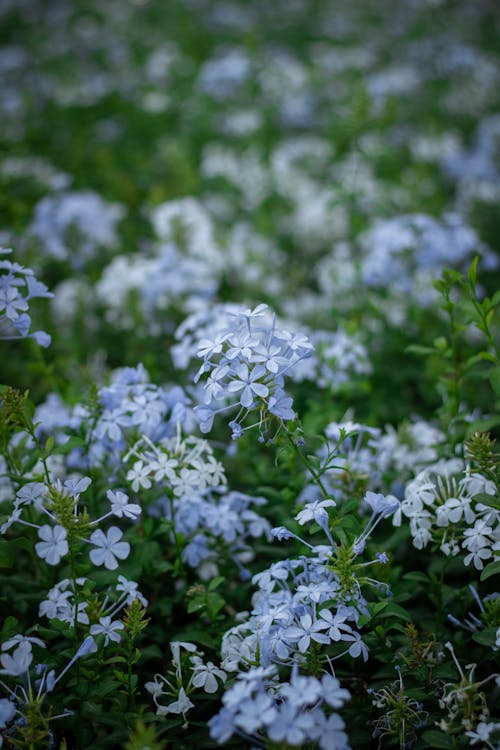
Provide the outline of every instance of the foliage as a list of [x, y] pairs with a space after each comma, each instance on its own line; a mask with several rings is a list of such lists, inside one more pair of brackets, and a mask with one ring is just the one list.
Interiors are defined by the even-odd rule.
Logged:
[[500, 530], [499, 145], [499, 19], [490, 3], [276, 0], [272, 3], [138, 0], [20, 1], [0, 8], [1, 131], [0, 344], [3, 349], [0, 383], [0, 747], [122, 750], [261, 747], [267, 750], [370, 748], [494, 748], [499, 746]]

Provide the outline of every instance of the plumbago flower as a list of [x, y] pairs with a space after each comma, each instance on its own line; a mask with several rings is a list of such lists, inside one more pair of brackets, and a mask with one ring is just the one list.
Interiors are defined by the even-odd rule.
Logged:
[[469, 589], [478, 607], [478, 614], [469, 611], [466, 617], [461, 621], [452, 614], [448, 614], [448, 619], [452, 624], [473, 634], [481, 632], [483, 643], [489, 642], [494, 652], [500, 650], [500, 593], [496, 592], [485, 596], [482, 599], [473, 585], [469, 584]]
[[118, 204], [108, 204], [94, 191], [70, 191], [53, 196], [44, 196], [35, 207], [33, 220], [29, 229], [30, 234], [40, 243], [45, 254], [57, 260], [69, 260], [76, 269], [81, 270], [87, 261], [103, 248], [112, 247], [117, 243], [116, 225], [124, 214], [124, 208]]
[[317, 742], [321, 750], [346, 750], [350, 748], [343, 719], [333, 709], [341, 708], [350, 698], [349, 692], [341, 687], [334, 675], [325, 672], [321, 678], [301, 675], [296, 665], [288, 682], [280, 682], [276, 667], [272, 666], [265, 669], [255, 667], [239, 674], [233, 686], [222, 697], [223, 709], [208, 722], [211, 736], [219, 743], [224, 743], [235, 734], [259, 746], [267, 738], [272, 742], [280, 742], [299, 747], [308, 742]]
[[[186, 257], [171, 243], [166, 244], [162, 243], [154, 248], [152, 254], [145, 257], [143, 253], [135, 257], [124, 255], [115, 256], [96, 285], [97, 297], [106, 310], [105, 317], [116, 327], [137, 330], [137, 325], [152, 335], [161, 335], [171, 324], [172, 313], [182, 314], [183, 310], [188, 312], [214, 296], [218, 286], [217, 271], [207, 257], [192, 258]], [[132, 297], [137, 301], [134, 306], [130, 304]], [[164, 314], [169, 309], [170, 315]]]
[[[46, 286], [35, 278], [33, 271], [9, 260], [0, 259], [0, 339], [9, 340], [27, 338], [33, 338], [40, 346], [49, 347], [52, 338], [44, 331], [30, 332], [31, 318], [28, 312], [30, 300], [34, 298], [50, 298], [54, 295], [49, 292]], [[0, 248], [0, 256], [11, 254], [11, 249]]]
[[[26, 747], [33, 744], [33, 736], [37, 735], [37, 743], [43, 742], [49, 747], [51, 734], [48, 723], [67, 716], [68, 712], [53, 716], [49, 705], [45, 716], [43, 709], [48, 694], [52, 693], [58, 684], [77, 661], [97, 651], [97, 647], [92, 634], [86, 637], [67, 664], [58, 673], [53, 669], [49, 669], [46, 664], [39, 662], [35, 668], [33, 648], [46, 650], [45, 642], [36, 637], [16, 634], [2, 643], [0, 653], [1, 674], [0, 684], [8, 698], [0, 698], [0, 729], [5, 729], [14, 746]], [[0, 748], [3, 738], [0, 733]]]
[[[188, 696], [196, 689], [202, 688], [206, 694], [215, 694], [227, 678], [226, 672], [210, 662], [205, 664], [202, 658], [204, 654], [193, 643], [175, 641], [170, 643], [170, 647], [172, 655], [172, 668], [166, 677], [156, 673], [153, 681], [146, 683], [145, 688], [153, 697], [157, 715], [180, 714], [186, 719], [186, 714], [194, 705]], [[191, 676], [186, 685], [182, 668], [191, 670]], [[184, 652], [189, 655], [186, 660]], [[163, 702], [167, 700], [167, 705]]]
[[122, 455], [139, 436], [145, 436], [154, 441], [175, 435], [179, 423], [187, 428], [194, 424], [192, 413], [188, 407], [188, 400], [182, 389], [176, 386], [168, 390], [150, 383], [148, 374], [143, 366], [139, 365], [135, 368], [124, 368], [115, 372], [111, 384], [99, 389], [98, 398], [101, 409], [96, 422], [89, 436], [91, 465], [100, 465], [111, 462], [118, 467], [122, 459]]
[[[105, 646], [110, 639], [117, 642], [120, 638], [118, 631], [123, 629], [123, 623], [115, 619], [122, 610], [137, 600], [144, 608], [149, 604], [139, 591], [137, 582], [129, 580], [123, 575], [119, 575], [115, 584], [100, 594], [95, 593], [95, 585], [90, 578], [80, 577], [73, 580], [63, 579], [50, 589], [45, 599], [39, 605], [39, 616], [64, 623], [69, 627], [74, 627], [76, 623], [85, 626], [91, 625], [90, 634], [97, 635], [101, 633], [105, 635]], [[93, 603], [90, 614], [96, 621], [91, 624], [89, 614], [89, 603]]]
[[461, 459], [454, 458], [447, 461], [443, 460], [429, 466], [418, 474], [406, 487], [404, 498], [393, 520], [395, 526], [401, 525], [403, 516], [410, 520], [410, 530], [415, 548], [422, 549], [432, 542], [438, 543], [440, 549], [445, 555], [452, 556], [465, 553], [463, 561], [467, 567], [472, 563], [477, 570], [482, 570], [486, 561], [490, 562], [499, 557], [500, 545], [500, 513], [496, 499], [495, 483], [478, 473], [472, 473]]
[[[343, 721], [335, 711], [349, 699], [349, 692], [340, 686], [332, 667], [333, 661], [346, 657], [368, 659], [368, 649], [359, 631], [370, 619], [369, 604], [362, 591], [362, 586], [383, 587], [379, 582], [366, 576], [365, 569], [373, 563], [388, 561], [383, 552], [369, 562], [357, 562], [368, 537], [381, 520], [391, 515], [398, 505], [397, 499], [368, 492], [364, 501], [373, 511], [363, 531], [346, 546], [337, 546], [330, 534], [328, 512], [336, 503], [331, 499], [314, 501], [306, 505], [295, 517], [300, 525], [315, 523], [325, 532], [327, 544], [311, 545], [284, 527], [275, 528], [272, 533], [279, 539], [296, 538], [309, 548], [309, 554], [298, 559], [288, 559], [275, 563], [252, 579], [259, 588], [253, 598], [253, 610], [243, 621], [224, 634], [221, 649], [221, 667], [227, 672], [238, 672], [236, 680], [222, 698], [223, 708], [209, 723], [211, 736], [222, 744], [235, 733], [256, 744], [267, 740], [297, 745], [314, 740], [324, 749], [349, 747]], [[307, 675], [310, 654], [325, 669], [321, 677]], [[283, 682], [283, 672], [289, 669], [289, 679]]]
[[103, 386], [97, 391], [97, 403], [90, 407], [81, 403], [72, 408], [67, 407], [56, 394], [49, 394], [46, 402], [40, 405], [35, 412], [36, 436], [41, 441], [45, 441], [49, 436], [53, 437], [57, 445], [64, 445], [73, 435], [85, 441], [85, 449], [76, 447], [65, 456], [65, 464], [69, 469], [85, 472], [90, 468], [111, 467], [117, 474], [122, 464], [122, 457], [140, 435], [156, 441], [166, 437], [175, 436], [178, 424], [188, 431], [197, 424], [189, 404], [189, 399], [179, 386], [164, 388], [151, 383], [146, 369], [140, 364], [133, 368], [123, 368], [113, 371], [109, 385]]
[[[341, 328], [334, 332], [314, 330], [300, 324], [300, 331], [304, 341], [308, 340], [307, 355], [295, 359], [292, 367], [287, 370], [286, 374], [293, 382], [312, 381], [316, 387], [327, 388], [331, 391], [337, 390], [355, 377], [372, 372], [366, 349], [357, 337], [349, 335]], [[233, 330], [235, 321], [245, 315], [245, 307], [234, 303], [223, 303], [191, 314], [178, 328], [176, 332], [177, 343], [172, 347], [172, 354], [175, 366], [179, 369], [185, 369], [201, 356], [212, 354], [222, 355], [226, 333]], [[298, 328], [292, 321], [279, 319], [274, 321], [275, 328], [288, 331]], [[262, 318], [258, 322], [261, 327], [268, 325], [271, 329], [273, 322], [269, 310], [264, 308]], [[217, 380], [212, 373], [207, 393], [214, 391], [214, 396], [222, 393]], [[229, 348], [231, 359], [237, 350], [234, 346]], [[210, 341], [215, 348], [210, 348]], [[249, 356], [251, 351], [245, 350]]]
[[[237, 408], [236, 416], [229, 424], [233, 432], [233, 439], [239, 437], [245, 430], [258, 425], [262, 435], [270, 417], [275, 417], [282, 422], [295, 418], [291, 399], [284, 389], [284, 378], [298, 362], [311, 355], [314, 346], [304, 334], [292, 332], [278, 325], [275, 315], [270, 313], [266, 305], [260, 305], [253, 309], [245, 309], [239, 306], [226, 307], [223, 312], [226, 324], [216, 328], [216, 333], [198, 340], [197, 356], [202, 358], [203, 362], [195, 378], [202, 383], [201, 402], [194, 410], [199, 421], [202, 432], [210, 432], [215, 414]], [[260, 410], [257, 424], [243, 426], [249, 414], [255, 410]]]
[[500, 674], [492, 673], [482, 679], [477, 679], [475, 673], [478, 665], [473, 663], [466, 664], [465, 672], [456, 656], [452, 643], [448, 642], [444, 644], [450, 653], [459, 676], [459, 680], [443, 684], [438, 706], [444, 711], [445, 717], [437, 725], [450, 736], [460, 736], [465, 732], [471, 746], [482, 740], [484, 743], [483, 747], [493, 748], [497, 746], [489, 742], [495, 734], [497, 742], [500, 723], [493, 720], [488, 722], [490, 715], [486, 696], [482, 689], [487, 683], [495, 681], [498, 686], [500, 679]]
[[[118, 560], [127, 559], [131, 548], [128, 542], [121, 541], [123, 533], [117, 526], [111, 526], [106, 533], [100, 529], [95, 529], [87, 539], [88, 532], [110, 516], [127, 517], [135, 520], [141, 512], [141, 508], [137, 504], [128, 502], [128, 497], [124, 492], [108, 490], [107, 497], [111, 507], [109, 511], [96, 519], [90, 520], [86, 508], [82, 509], [79, 503], [81, 494], [89, 488], [92, 480], [88, 477], [67, 478], [63, 483], [58, 479], [51, 483], [33, 482], [24, 485], [17, 491], [12, 512], [0, 529], [3, 534], [15, 523], [36, 529], [40, 540], [35, 545], [35, 550], [38, 556], [51, 566], [57, 565], [68, 553], [70, 544], [89, 544], [92, 548], [89, 555], [92, 564], [112, 570], [118, 568]], [[41, 525], [25, 519], [22, 514], [32, 508], [48, 522]]]
[[382, 716], [373, 722], [374, 731], [372, 737], [377, 738], [392, 736], [399, 739], [402, 747], [411, 747], [417, 738], [416, 730], [426, 725], [428, 720], [428, 712], [424, 711], [423, 704], [406, 695], [401, 671], [397, 666], [398, 680], [383, 688], [368, 691], [372, 696], [372, 703], [376, 708], [385, 710]]
[[[378, 492], [391, 492], [400, 497], [404, 491], [404, 484], [419, 471], [438, 459], [438, 452], [445, 439], [444, 434], [434, 426], [420, 419], [401, 425], [397, 430], [390, 426], [381, 429], [347, 420], [338, 422], [331, 422], [325, 429], [325, 442], [316, 453], [320, 462], [318, 468], [324, 487], [340, 501], [345, 501], [354, 496], [359, 496], [368, 489]], [[315, 483], [309, 483], [303, 491], [300, 499], [305, 500], [316, 493]]]
[[179, 426], [176, 437], [162, 438], [156, 444], [146, 436], [139, 439], [123, 459], [132, 465], [126, 476], [134, 491], [142, 493], [150, 508], [151, 514], [163, 516], [172, 525], [172, 541], [177, 547], [181, 542], [181, 554], [183, 562], [197, 569], [202, 578], [212, 577], [217, 574], [217, 563], [225, 550], [237, 565], [244, 578], [248, 575], [242, 564], [253, 558], [252, 545], [247, 542], [263, 535], [269, 536], [270, 524], [254, 510], [266, 502], [262, 497], [252, 497], [240, 492], [228, 491], [226, 475], [222, 465], [216, 458], [208, 441], [192, 435], [183, 435]]

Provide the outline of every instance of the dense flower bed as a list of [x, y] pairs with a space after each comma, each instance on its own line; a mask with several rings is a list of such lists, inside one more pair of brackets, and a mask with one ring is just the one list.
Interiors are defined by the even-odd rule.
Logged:
[[0, 147], [0, 344], [3, 349], [0, 398], [0, 747], [31, 750], [244, 748], [334, 750], [381, 748], [500, 748], [500, 592], [500, 460], [496, 445], [500, 424], [500, 212], [500, 15], [488, 0], [458, 3], [441, 0], [273, 0], [105, 0], [6, 0], [0, 8]]

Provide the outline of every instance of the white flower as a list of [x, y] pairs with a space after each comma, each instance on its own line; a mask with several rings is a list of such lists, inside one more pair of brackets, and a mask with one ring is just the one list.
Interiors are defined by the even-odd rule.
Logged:
[[155, 461], [151, 463], [150, 469], [155, 472], [154, 477], [155, 481], [160, 481], [168, 478], [171, 481], [176, 477], [175, 470], [178, 466], [178, 461], [170, 457], [165, 452], [158, 452], [157, 456]]
[[7, 651], [14, 647], [14, 646], [18, 646], [23, 643], [27, 643], [34, 644], [42, 648], [45, 648], [45, 644], [41, 639], [31, 636], [25, 636], [21, 634], [17, 634], [3, 643], [1, 647], [1, 651]]
[[492, 528], [486, 524], [484, 520], [481, 519], [476, 521], [473, 528], [466, 529], [464, 532], [464, 540], [462, 543], [462, 547], [468, 550], [469, 554], [464, 557], [464, 564], [468, 566], [473, 559], [476, 570], [483, 570], [483, 561], [493, 556], [491, 548], [494, 544], [492, 537], [494, 533]]
[[383, 518], [393, 514], [399, 508], [399, 501], [392, 495], [385, 496], [382, 494], [369, 491], [365, 493], [364, 502], [371, 507], [373, 513], [381, 514]]
[[103, 645], [107, 646], [110, 640], [117, 643], [121, 640], [121, 636], [117, 631], [124, 629], [124, 624], [121, 620], [112, 621], [110, 616], [105, 616], [100, 618], [99, 623], [91, 626], [90, 633], [92, 636], [102, 634], [106, 637]]
[[144, 686], [145, 688], [153, 697], [157, 706], [156, 699], [164, 693], [163, 688], [166, 682], [165, 678], [162, 675], [156, 674], [153, 681], [146, 682]]
[[129, 470], [126, 477], [127, 481], [131, 482], [133, 491], [136, 492], [142, 487], [147, 490], [153, 485], [149, 477], [150, 467], [144, 465], [140, 459], [134, 463], [133, 469]]
[[67, 531], [63, 526], [57, 525], [53, 527], [49, 525], [44, 525], [38, 531], [38, 536], [43, 540], [35, 545], [35, 549], [38, 556], [43, 559], [50, 565], [57, 565], [62, 557], [68, 553]]
[[184, 688], [181, 687], [179, 692], [177, 701], [175, 701], [166, 706], [158, 706], [157, 714], [161, 715], [165, 715], [168, 713], [180, 714], [184, 714], [190, 709], [194, 707], [194, 704], [190, 701], [185, 692]]
[[141, 512], [141, 508], [138, 504], [128, 503], [129, 498], [126, 494], [120, 491], [107, 490], [107, 497], [111, 503], [111, 513], [120, 518], [124, 516], [134, 520], [137, 519]]
[[224, 682], [226, 681], [226, 673], [211, 662], [205, 665], [199, 656], [193, 656], [191, 659], [193, 674], [191, 680], [193, 686], [198, 688], [202, 687], [207, 693], [215, 693], [218, 688], [217, 677]]
[[96, 530], [90, 537], [90, 542], [97, 548], [92, 550], [89, 555], [91, 560], [94, 565], [99, 566], [104, 565], [108, 570], [115, 570], [118, 566], [117, 558], [122, 560], [127, 558], [130, 551], [130, 547], [129, 543], [120, 541], [123, 535], [119, 528], [113, 526], [108, 530], [107, 535], [100, 529]]
[[328, 517], [327, 513], [324, 509], [328, 507], [334, 507], [336, 504], [333, 499], [327, 499], [323, 500], [317, 500], [306, 504], [305, 506], [295, 517], [299, 524], [303, 525], [308, 522], [314, 520], [320, 525], [324, 522], [324, 520], [328, 521]]
[[23, 640], [12, 654], [4, 653], [0, 656], [0, 662], [3, 668], [0, 670], [0, 674], [5, 674], [13, 676], [19, 676], [26, 673], [33, 659], [31, 643], [27, 640]]
[[475, 514], [471, 507], [471, 498], [466, 496], [457, 498], [450, 498], [441, 506], [437, 508], [437, 526], [446, 526], [450, 523], [456, 524], [460, 521], [463, 515], [465, 521], [470, 525], [475, 519]]
[[136, 599], [145, 607], [147, 606], [148, 602], [142, 594], [138, 590], [138, 583], [127, 579], [122, 575], [118, 575], [118, 583], [116, 586], [116, 591], [121, 592], [127, 595], [126, 604], [129, 605]]
[[15, 704], [11, 701], [3, 697], [0, 701], [0, 728], [4, 728], [9, 721], [13, 718], [16, 712]]
[[483, 722], [479, 722], [474, 730], [466, 731], [465, 733], [470, 739], [470, 745], [474, 745], [478, 742], [488, 742], [491, 736], [496, 730], [500, 729], [500, 723], [493, 722], [489, 723]]
[[3, 534], [15, 523], [19, 520], [22, 512], [22, 508], [20, 506], [16, 506], [11, 514], [8, 518], [6, 522], [0, 527], [0, 533]]

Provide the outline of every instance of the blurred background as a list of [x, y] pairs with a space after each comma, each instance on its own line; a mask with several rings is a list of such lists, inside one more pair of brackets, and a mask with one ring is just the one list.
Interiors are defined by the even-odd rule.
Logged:
[[[417, 366], [401, 356], [406, 346], [435, 336], [441, 319], [432, 282], [446, 265], [463, 271], [477, 254], [482, 287], [491, 292], [498, 284], [500, 165], [500, 17], [496, 2], [429, 0], [293, 0], [222, 2], [203, 0], [3, 0], [0, 6], [0, 244], [14, 249], [16, 259], [32, 268], [56, 295], [50, 305], [40, 301], [40, 319], [53, 338], [52, 349], [41, 356], [18, 345], [16, 357], [3, 364], [3, 381], [31, 387], [35, 399], [44, 396], [59, 378], [59, 387], [80, 389], [111, 367], [143, 361], [154, 377], [177, 379], [171, 352], [177, 326], [188, 316], [218, 302], [268, 303], [282, 316], [321, 332], [329, 363], [367, 374], [365, 357], [392, 365], [390, 388], [399, 385], [409, 402], [433, 409], [433, 398], [418, 391], [411, 370]], [[384, 397], [384, 376], [371, 386]]]

